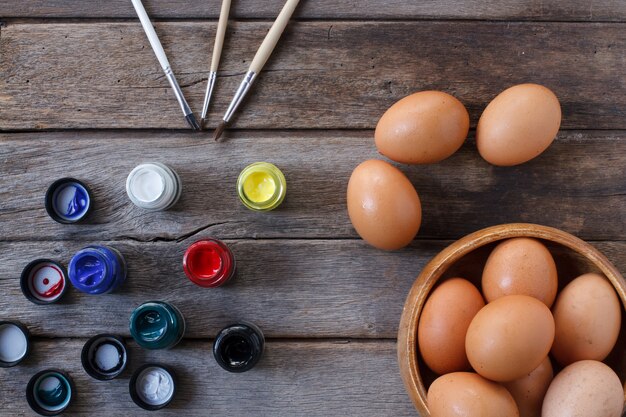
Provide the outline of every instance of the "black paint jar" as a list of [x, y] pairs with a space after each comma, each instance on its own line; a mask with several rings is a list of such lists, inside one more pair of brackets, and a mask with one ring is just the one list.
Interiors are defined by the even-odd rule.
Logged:
[[262, 356], [264, 349], [264, 337], [262, 331], [256, 326], [249, 323], [241, 323], [232, 325], [226, 327], [219, 332], [213, 346], [213, 354], [218, 364], [224, 369], [230, 372], [238, 373], [245, 372], [251, 369], [258, 363]]

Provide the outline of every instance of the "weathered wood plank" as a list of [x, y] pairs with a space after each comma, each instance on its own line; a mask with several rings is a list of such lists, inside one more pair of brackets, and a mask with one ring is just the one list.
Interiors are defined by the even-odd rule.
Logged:
[[[470, 0], [458, 1], [450, 0], [419, 2], [414, 2], [399, 0], [373, 0], [349, 1], [318, 0], [301, 2], [295, 17], [309, 19], [413, 19], [434, 18], [457, 19], [551, 20], [618, 21], [626, 19], [626, 6], [622, 0], [575, 0], [564, 2], [559, 1], [521, 0], [490, 1]], [[0, 9], [3, 17], [48, 18], [70, 17], [77, 18], [134, 18], [135, 14], [129, 2], [124, 0], [111, 0], [104, 2], [77, 2], [73, 0], [34, 0], [24, 1], [0, 0]], [[143, 2], [151, 15], [158, 18], [217, 18], [219, 14], [220, 0], [151, 0]], [[233, 1], [231, 14], [235, 18], [274, 18], [284, 3], [282, 0], [257, 0], [255, 1]]]
[[415, 411], [404, 390], [397, 367], [395, 343], [391, 341], [369, 342], [267, 342], [265, 356], [255, 369], [243, 374], [230, 374], [218, 367], [213, 358], [210, 341], [186, 341], [170, 351], [143, 351], [131, 342], [128, 369], [117, 379], [106, 382], [95, 381], [85, 373], [80, 364], [80, 352], [85, 340], [40, 340], [36, 340], [33, 355], [17, 368], [0, 369], [0, 384], [2, 391], [0, 398], [0, 416], [32, 416], [24, 396], [25, 387], [30, 377], [45, 367], [59, 367], [69, 372], [77, 387], [77, 399], [66, 412], [72, 415], [91, 416], [151, 416], [155, 414], [138, 408], [131, 400], [128, 391], [128, 383], [133, 370], [148, 362], [158, 362], [172, 366], [179, 377], [178, 392], [173, 402], [157, 414], [165, 416], [273, 416], [416, 416]]
[[[470, 22], [425, 22], [292, 22], [234, 126], [240, 128], [373, 128], [381, 115], [396, 100], [417, 90], [438, 89], [451, 92], [466, 104], [475, 122], [485, 105], [500, 91], [513, 84], [532, 81], [546, 85], [555, 91], [562, 103], [565, 129], [626, 129], [626, 35], [625, 24]], [[0, 128], [6, 130], [68, 128], [186, 128], [186, 124], [138, 22], [122, 23], [65, 24], [10, 24], [2, 29], [0, 40]], [[155, 25], [192, 108], [199, 110], [202, 105], [215, 22], [166, 22]], [[266, 22], [235, 22], [229, 28], [210, 126], [217, 124], [270, 23]]]
[[[177, 240], [201, 229], [222, 238], [357, 238], [347, 215], [345, 191], [352, 169], [365, 159], [378, 158], [371, 131], [339, 132], [245, 132], [231, 133], [225, 142], [215, 144], [208, 134], [148, 132], [23, 133], [0, 136], [0, 240], [35, 240], [39, 239], [84, 241], [132, 238], [142, 240]], [[626, 134], [622, 132], [579, 132], [563, 131], [546, 153], [529, 163], [513, 168], [492, 167], [480, 158], [471, 139], [456, 155], [441, 163], [428, 166], [400, 166], [415, 186], [422, 199], [423, 223], [417, 238], [454, 239], [489, 225], [520, 221], [551, 225], [591, 240], [626, 240], [626, 184], [623, 179], [626, 162]], [[147, 212], [134, 206], [125, 194], [125, 179], [134, 166], [145, 161], [159, 161], [169, 164], [180, 174], [183, 184], [183, 197], [171, 211]], [[284, 171], [288, 184], [287, 198], [279, 209], [267, 214], [248, 211], [239, 201], [236, 191], [236, 177], [247, 164], [265, 160], [273, 162]], [[64, 176], [76, 176], [94, 188], [95, 212], [83, 224], [59, 225], [47, 216], [43, 202], [45, 192], [51, 181]]]
[[[3, 243], [0, 247], [0, 303], [3, 307], [2, 317], [18, 319], [28, 324], [36, 335], [86, 337], [98, 332], [110, 331], [128, 335], [128, 320], [133, 309], [143, 302], [156, 299], [172, 302], [180, 308], [187, 321], [187, 338], [213, 338], [222, 326], [237, 320], [248, 320], [257, 323], [269, 337], [306, 337], [395, 338], [404, 301], [410, 287], [425, 264], [450, 241], [420, 241], [398, 252], [378, 251], [357, 240], [286, 240], [226, 241], [231, 247], [238, 262], [238, 276], [225, 287], [206, 289], [195, 286], [185, 276], [182, 270], [182, 259], [185, 248], [196, 239], [208, 235], [203, 232], [192, 239], [178, 243], [107, 242], [125, 255], [129, 270], [128, 279], [119, 291], [101, 296], [87, 296], [71, 288], [61, 304], [42, 306], [34, 305], [21, 294], [18, 275], [28, 262], [38, 257], [48, 257], [66, 264], [74, 253], [84, 245], [72, 241]], [[596, 246], [622, 271], [626, 271], [626, 242], [595, 242]], [[568, 258], [560, 254], [557, 259], [562, 276], [573, 273], [566, 266]], [[480, 268], [474, 268], [474, 272], [466, 271], [467, 278], [473, 279]]]

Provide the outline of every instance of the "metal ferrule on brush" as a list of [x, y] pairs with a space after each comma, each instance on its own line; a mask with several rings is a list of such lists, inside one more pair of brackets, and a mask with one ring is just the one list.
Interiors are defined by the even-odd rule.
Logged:
[[245, 97], [257, 76], [256, 72], [252, 71], [248, 71], [245, 76], [237, 91], [226, 112], [223, 118], [224, 122], [228, 123], [239, 106]]
[[201, 117], [202, 117], [203, 121], [207, 116], [210, 103], [216, 81], [217, 76], [217, 72], [211, 70], [208, 77], [208, 83], [205, 95], [204, 104]]
[[196, 130], [200, 130], [200, 127], [193, 114], [193, 113], [184, 97], [183, 93], [170, 67], [166, 67], [164, 71], [167, 79], [171, 86], [187, 121], [192, 128]]

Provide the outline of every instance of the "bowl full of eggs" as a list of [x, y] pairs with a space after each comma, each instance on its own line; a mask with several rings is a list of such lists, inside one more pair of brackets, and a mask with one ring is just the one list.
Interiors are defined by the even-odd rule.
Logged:
[[427, 264], [414, 283], [405, 302], [398, 333], [398, 357], [401, 375], [410, 398], [422, 417], [474, 416], [569, 417], [576, 415], [595, 417], [618, 417], [624, 414], [626, 370], [626, 324], [623, 319], [626, 302], [626, 281], [608, 259], [593, 246], [570, 234], [551, 227], [522, 223], [494, 226], [468, 235], [444, 249]]

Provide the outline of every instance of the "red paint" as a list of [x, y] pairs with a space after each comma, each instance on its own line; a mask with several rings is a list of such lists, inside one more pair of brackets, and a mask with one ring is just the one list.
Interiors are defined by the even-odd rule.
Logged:
[[196, 284], [203, 287], [216, 287], [222, 285], [234, 275], [235, 271], [235, 260], [233, 255], [229, 248], [221, 241], [214, 239], [204, 239], [196, 242], [189, 247], [185, 253], [183, 259], [183, 268], [185, 273], [190, 280]]
[[[36, 276], [39, 271], [44, 268], [50, 268], [55, 270], [59, 277], [58, 281], [51, 287], [46, 289], [46, 291], [42, 292], [38, 290], [34, 284], [31, 284], [34, 292], [39, 296], [43, 298], [53, 298], [59, 295], [63, 291], [65, 284], [65, 278], [63, 273], [60, 269], [53, 265], [43, 265], [36, 269], [35, 269], [31, 276], [32, 277]], [[50, 280], [47, 278], [43, 278], [42, 283], [46, 286], [50, 284]]]

